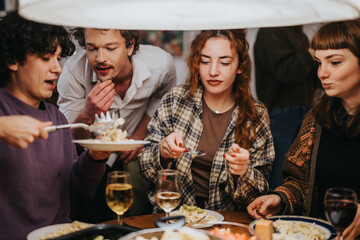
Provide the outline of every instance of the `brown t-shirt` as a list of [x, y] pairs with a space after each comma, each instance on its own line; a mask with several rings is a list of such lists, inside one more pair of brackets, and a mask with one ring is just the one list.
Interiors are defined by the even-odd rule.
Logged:
[[200, 140], [199, 145], [197, 150], [202, 150], [206, 152], [206, 155], [202, 157], [196, 157], [193, 161], [191, 168], [195, 191], [197, 196], [208, 198], [209, 194], [209, 182], [213, 158], [218, 148], [224, 137], [227, 128], [231, 119], [234, 110], [236, 106], [235, 104], [230, 110], [223, 113], [218, 114], [211, 110], [206, 104], [204, 100], [202, 100], [203, 104], [203, 131]]

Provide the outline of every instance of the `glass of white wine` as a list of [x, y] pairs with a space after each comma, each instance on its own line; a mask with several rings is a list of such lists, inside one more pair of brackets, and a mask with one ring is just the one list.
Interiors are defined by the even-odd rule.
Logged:
[[123, 225], [122, 221], [122, 217], [124, 213], [128, 210], [131, 205], [133, 201], [133, 188], [130, 181], [130, 173], [123, 171], [115, 171], [108, 173], [107, 179], [106, 192], [106, 200], [107, 204], [111, 210], [117, 214], [118, 224]]
[[158, 170], [158, 180], [155, 199], [158, 206], [165, 211], [166, 215], [166, 217], [169, 217], [169, 213], [178, 206], [181, 200], [181, 193], [179, 189], [179, 176], [178, 171], [174, 170], [166, 169], [162, 170]]

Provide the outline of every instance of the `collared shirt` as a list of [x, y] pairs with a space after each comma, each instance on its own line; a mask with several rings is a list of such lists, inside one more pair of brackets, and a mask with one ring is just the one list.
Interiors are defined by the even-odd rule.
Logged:
[[[214, 210], [235, 210], [242, 203], [248, 204], [256, 197], [264, 193], [268, 190], [268, 179], [272, 166], [273, 160], [275, 155], [269, 120], [266, 109], [261, 103], [257, 102], [257, 113], [261, 116], [258, 122], [253, 123], [255, 128], [256, 136], [255, 141], [249, 150], [250, 154], [250, 162], [246, 173], [240, 177], [234, 185], [234, 177], [229, 171], [228, 163], [223, 156], [235, 141], [235, 135], [234, 131], [236, 124], [239, 107], [235, 108], [225, 134], [214, 156], [209, 181], [209, 200], [205, 207]], [[169, 91], [163, 98], [158, 109], [154, 115], [148, 126], [149, 133], [149, 137], [146, 139], [152, 142], [145, 146], [140, 157], [140, 171], [148, 180], [152, 182], [151, 189], [149, 194], [150, 200], [155, 206], [155, 187], [157, 180], [157, 170], [162, 169], [160, 155], [160, 143], [165, 137], [174, 132], [182, 133], [183, 137], [184, 146], [197, 150], [203, 128], [202, 117], [203, 110], [202, 101], [203, 89], [199, 88], [192, 98], [189, 97], [189, 93], [185, 86], [178, 86]], [[180, 176], [180, 184], [182, 195], [182, 203], [192, 205], [196, 205], [195, 193], [191, 171], [192, 158], [189, 153], [185, 153], [179, 158], [174, 160], [173, 164], [179, 172]]]
[[[152, 117], [159, 104], [162, 97], [166, 92], [176, 85], [176, 77], [174, 61], [170, 54], [158, 47], [147, 45], [140, 45], [138, 52], [131, 57], [131, 61], [133, 68], [133, 77], [129, 88], [126, 93], [124, 99], [115, 93], [114, 101], [109, 110], [111, 112], [117, 112], [119, 116], [125, 119], [125, 123], [122, 128], [130, 135], [132, 134], [140, 122], [145, 112]], [[92, 70], [86, 57], [86, 52], [83, 51], [67, 60], [62, 73], [57, 84], [59, 95], [58, 105], [60, 110], [66, 117], [70, 123], [74, 121], [85, 106], [86, 97], [95, 85], [97, 81], [97, 76]]]

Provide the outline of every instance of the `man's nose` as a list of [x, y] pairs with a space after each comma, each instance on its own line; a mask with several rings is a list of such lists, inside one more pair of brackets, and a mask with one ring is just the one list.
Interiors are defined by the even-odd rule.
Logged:
[[104, 53], [103, 49], [99, 48], [97, 52], [96, 61], [99, 62], [104, 62], [105, 60]]

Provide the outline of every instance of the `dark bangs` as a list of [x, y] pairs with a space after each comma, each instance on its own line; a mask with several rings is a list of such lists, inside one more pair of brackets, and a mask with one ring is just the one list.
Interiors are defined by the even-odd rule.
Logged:
[[49, 53], [53, 55], [56, 51], [58, 46], [62, 47], [61, 57], [65, 57], [70, 56], [75, 52], [75, 46], [70, 39], [67, 31], [63, 27], [49, 26], [43, 25], [41, 30], [32, 39], [28, 49], [28, 53], [32, 53], [41, 56]]
[[[358, 59], [359, 64], [360, 62], [360, 19], [352, 20], [340, 22], [336, 22], [328, 23], [322, 26], [315, 35], [311, 43], [311, 47], [315, 50], [340, 49], [349, 49]], [[351, 116], [347, 113], [343, 106], [342, 101], [340, 98], [331, 97], [325, 94], [316, 102], [313, 108], [318, 123], [330, 131], [332, 131], [334, 123], [341, 126], [343, 130], [348, 136], [353, 137], [360, 135], [360, 127], [359, 123], [360, 119], [360, 106], [358, 105], [354, 114]]]
[[71, 56], [75, 50], [75, 46], [72, 42], [66, 29], [61, 26], [57, 26], [44, 24], [27, 20], [18, 15], [18, 11], [8, 12], [8, 14], [0, 20], [0, 87], [6, 86], [10, 79], [10, 75], [11, 71], [8, 66], [14, 64], [19, 63], [21, 66], [25, 61], [28, 54], [35, 54], [41, 57], [42, 56], [49, 53], [54, 54], [58, 46], [62, 47], [61, 57]]
[[358, 41], [360, 38], [360, 20], [351, 20], [349, 21], [337, 22], [329, 23], [321, 27], [317, 32], [313, 38], [311, 44], [311, 48], [315, 50], [338, 49], [349, 49], [356, 57], [360, 59], [360, 42]]

